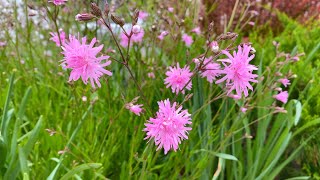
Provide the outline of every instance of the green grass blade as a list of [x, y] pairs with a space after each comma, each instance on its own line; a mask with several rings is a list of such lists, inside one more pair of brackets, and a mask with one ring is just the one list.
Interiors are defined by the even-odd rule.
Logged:
[[77, 166], [71, 170], [60, 179], [62, 180], [66, 180], [71, 178], [78, 173], [79, 173], [85, 170], [92, 169], [96, 169], [101, 167], [103, 165], [99, 163], [86, 163], [88, 164], [84, 164]]

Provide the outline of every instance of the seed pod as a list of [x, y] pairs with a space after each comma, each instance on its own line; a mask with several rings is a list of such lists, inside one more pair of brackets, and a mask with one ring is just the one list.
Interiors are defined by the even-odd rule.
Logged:
[[96, 3], [91, 3], [91, 11], [92, 9], [91, 13], [97, 17], [101, 17], [102, 15], [100, 8], [98, 7]]
[[113, 14], [111, 14], [111, 17], [112, 21], [122, 27], [123, 27], [124, 23], [125, 24], [124, 20], [123, 20], [119, 17]]

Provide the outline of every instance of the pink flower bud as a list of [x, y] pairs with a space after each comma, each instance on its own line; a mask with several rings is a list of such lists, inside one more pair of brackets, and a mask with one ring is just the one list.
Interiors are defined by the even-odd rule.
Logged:
[[136, 34], [140, 33], [141, 29], [141, 26], [137, 25], [135, 25], [132, 27], [132, 31], [135, 35]]

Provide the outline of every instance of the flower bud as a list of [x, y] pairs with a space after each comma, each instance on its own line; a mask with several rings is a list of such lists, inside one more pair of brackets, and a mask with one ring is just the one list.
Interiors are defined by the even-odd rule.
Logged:
[[88, 13], [84, 13], [82, 14], [78, 14], [75, 16], [75, 20], [78, 21], [83, 21], [84, 22], [93, 20], [95, 17], [93, 14]]
[[136, 34], [140, 33], [141, 29], [142, 28], [138, 25], [134, 25], [132, 28], [132, 32], [135, 34]]
[[215, 41], [214, 41], [210, 43], [210, 47], [212, 51], [212, 52], [216, 53], [219, 52], [219, 47], [217, 42]]
[[124, 20], [117, 16], [113, 14], [111, 14], [111, 17], [112, 21], [122, 27], [123, 27], [124, 23], [125, 24]]
[[108, 17], [109, 11], [110, 13], [110, 8], [107, 0], [104, 6], [104, 15]]
[[98, 7], [96, 3], [91, 3], [92, 14], [96, 16], [97, 17], [101, 17], [102, 15], [100, 8]]

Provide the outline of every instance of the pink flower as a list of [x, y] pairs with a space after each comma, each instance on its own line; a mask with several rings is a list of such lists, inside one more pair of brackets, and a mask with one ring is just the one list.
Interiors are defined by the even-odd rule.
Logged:
[[185, 43], [187, 47], [190, 47], [193, 42], [193, 41], [192, 37], [186, 34], [183, 34], [182, 39]]
[[195, 28], [191, 30], [191, 32], [196, 33], [198, 35], [202, 34], [201, 33], [201, 31], [200, 27], [195, 27]]
[[280, 79], [278, 81], [284, 85], [286, 87], [292, 83], [289, 82], [291, 81], [285, 78]]
[[240, 108], [241, 112], [245, 113], [247, 110], [247, 108], [243, 107]]
[[217, 42], [216, 41], [212, 41], [209, 46], [210, 46], [210, 47], [212, 51], [212, 52], [217, 53], [219, 50], [219, 46]]
[[216, 63], [210, 62], [214, 59], [211, 57], [207, 58], [206, 58], [203, 63], [204, 67], [203, 68], [203, 72], [201, 72], [201, 77], [206, 77], [208, 82], [212, 83], [216, 78], [217, 77], [220, 75], [220, 65]]
[[[103, 49], [103, 44], [97, 47], [93, 47], [96, 41], [96, 38], [93, 38], [90, 44], [86, 44], [87, 38], [83, 37], [80, 42], [75, 36], [69, 35], [69, 42], [65, 42], [62, 47], [63, 51], [62, 53], [64, 56], [62, 63], [67, 69], [71, 69], [70, 78], [69, 76], [69, 81], [76, 81], [81, 77], [82, 80], [86, 85], [89, 79], [90, 80], [91, 86], [95, 89], [95, 82], [100, 88], [101, 86], [99, 78], [105, 74], [111, 76], [112, 74], [111, 72], [106, 70], [103, 68], [111, 64], [111, 61], [108, 61], [109, 56], [104, 56], [96, 57], [99, 52]], [[101, 64], [102, 60], [106, 60], [106, 62]]]
[[167, 77], [165, 79], [166, 88], [167, 88], [171, 86], [172, 92], [177, 94], [181, 91], [183, 95], [184, 93], [184, 89], [183, 89], [186, 85], [186, 89], [191, 90], [192, 84], [192, 83], [190, 79], [192, 75], [192, 74], [190, 71], [189, 66], [185, 66], [184, 68], [180, 68], [178, 63], [177, 66], [178, 67], [171, 67], [169, 68], [170, 70], [166, 72]]
[[286, 91], [282, 91], [284, 92], [280, 92], [279, 94], [273, 96], [274, 98], [284, 103], [287, 103], [288, 97], [288, 92]]
[[147, 75], [149, 78], [154, 79], [155, 78], [155, 74], [153, 72], [149, 72]]
[[57, 6], [65, 4], [68, 0], [51, 0], [47, 2], [52, 2], [53, 4]]
[[2, 43], [0, 40], [0, 47], [3, 47], [7, 45], [7, 42], [3, 41]]
[[[130, 47], [132, 44], [133, 43], [141, 43], [144, 36], [144, 31], [142, 27], [140, 31], [141, 32], [132, 35], [130, 42]], [[127, 36], [122, 32], [120, 35], [120, 40], [121, 38], [120, 44], [121, 46], [126, 48], [128, 45], [129, 40]], [[130, 32], [129, 33], [130, 35]]]
[[159, 34], [158, 39], [163, 40], [165, 36], [167, 36], [169, 33], [166, 31], [162, 31], [160, 35]]
[[139, 11], [139, 17], [138, 18], [142, 20], [144, 20], [148, 17], [148, 13], [144, 11]]
[[[60, 42], [59, 37], [57, 33], [51, 32], [50, 31], [50, 35], [53, 36], [49, 39], [54, 42], [55, 42], [58, 47], [62, 46], [60, 44]], [[59, 29], [59, 32], [62, 45], [65, 41], [66, 37], [66, 36], [65, 32], [61, 29]]]
[[139, 116], [140, 116], [140, 114], [143, 110], [141, 107], [144, 105], [142, 104], [135, 105], [131, 103], [127, 104], [126, 103], [126, 108], [135, 114]]
[[155, 143], [158, 147], [157, 150], [163, 148], [165, 155], [172, 148], [175, 152], [178, 148], [179, 143], [180, 144], [183, 139], [188, 139], [187, 134], [193, 128], [185, 126], [192, 123], [190, 118], [191, 114], [189, 114], [187, 110], [182, 110], [182, 106], [177, 108], [177, 103], [175, 102], [171, 105], [169, 99], [162, 101], [158, 102], [159, 110], [156, 114], [156, 118], [150, 118], [147, 123], [145, 123], [146, 128], [144, 130], [148, 135], [144, 138], [149, 140], [154, 139]]
[[174, 10], [174, 8], [172, 7], [168, 7], [168, 11], [171, 12], [175, 11]]
[[225, 74], [226, 75], [215, 83], [218, 84], [224, 81], [226, 81], [226, 86], [228, 90], [227, 94], [229, 94], [234, 90], [236, 90], [237, 95], [241, 97], [243, 92], [246, 98], [248, 95], [248, 88], [253, 91], [253, 87], [250, 84], [250, 82], [259, 82], [255, 79], [258, 77], [256, 74], [252, 74], [252, 70], [257, 70], [257, 67], [248, 63], [254, 58], [254, 54], [249, 57], [249, 52], [251, 48], [251, 46], [243, 45], [243, 49], [241, 46], [238, 46], [238, 52], [234, 51], [233, 56], [227, 51], [223, 50], [222, 53], [228, 56], [228, 59], [224, 59], [220, 60], [224, 66], [224, 69], [220, 71], [221, 74]]

